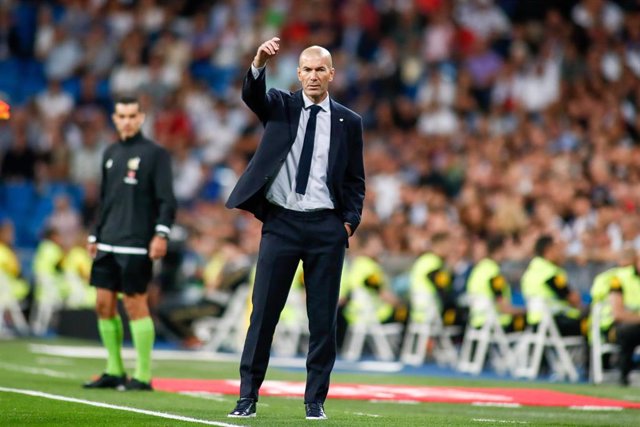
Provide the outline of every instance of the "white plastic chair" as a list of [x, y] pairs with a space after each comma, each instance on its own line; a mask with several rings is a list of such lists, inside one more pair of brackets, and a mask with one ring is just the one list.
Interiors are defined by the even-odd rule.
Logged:
[[400, 358], [403, 363], [416, 366], [422, 365], [426, 357], [428, 344], [430, 339], [434, 340], [433, 356], [438, 365], [455, 367], [458, 363], [458, 355], [455, 347], [453, 343], [452, 337], [461, 331], [460, 327], [454, 326], [444, 326], [439, 312], [437, 303], [432, 296], [426, 294], [421, 296], [429, 299], [424, 305], [426, 309], [423, 321], [410, 320], [406, 330]]
[[584, 346], [584, 340], [582, 336], [576, 336], [562, 337], [555, 322], [547, 301], [542, 298], [528, 298], [527, 303], [527, 311], [538, 311], [543, 314], [535, 332], [530, 329], [523, 334], [517, 345], [516, 352], [517, 365], [513, 376], [520, 378], [534, 379], [538, 376], [544, 352], [555, 375], [560, 378], [565, 378], [573, 382], [578, 381], [579, 375], [575, 364], [568, 349], [577, 349], [582, 350]]
[[393, 361], [396, 357], [396, 351], [401, 339], [403, 325], [399, 323], [395, 323], [381, 324], [378, 319], [370, 296], [366, 290], [358, 288], [352, 291], [351, 297], [360, 311], [355, 317], [357, 320], [354, 324], [350, 324], [347, 329], [343, 346], [343, 357], [345, 360], [354, 361], [361, 358], [366, 340], [371, 343], [374, 354], [377, 359], [384, 361]]
[[247, 300], [250, 289], [249, 285], [245, 284], [239, 286], [230, 299], [222, 316], [218, 318], [212, 317], [206, 317], [196, 320], [193, 325], [194, 333], [197, 338], [204, 342], [202, 349], [215, 352], [225, 349], [229, 349], [236, 352], [240, 352], [246, 329], [244, 320], [247, 307]]
[[485, 320], [481, 328], [475, 328], [469, 323], [466, 328], [457, 369], [462, 372], [478, 375], [482, 370], [487, 356], [491, 354], [491, 363], [499, 374], [514, 372], [516, 361], [515, 352], [510, 345], [521, 337], [521, 333], [506, 334], [499, 320], [499, 315], [495, 308], [493, 301], [489, 298], [481, 295], [475, 295], [470, 298], [471, 311], [484, 312]]

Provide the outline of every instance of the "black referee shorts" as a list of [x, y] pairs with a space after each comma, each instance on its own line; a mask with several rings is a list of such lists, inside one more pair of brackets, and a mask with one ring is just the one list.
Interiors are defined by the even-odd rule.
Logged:
[[93, 262], [90, 280], [91, 285], [115, 292], [121, 292], [128, 295], [146, 293], [148, 285], [152, 276], [152, 260], [145, 254], [122, 254], [103, 251], [99, 250], [96, 257]]

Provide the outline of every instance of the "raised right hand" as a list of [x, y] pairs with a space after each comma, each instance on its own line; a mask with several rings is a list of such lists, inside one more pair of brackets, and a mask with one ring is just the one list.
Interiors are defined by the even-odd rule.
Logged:
[[264, 67], [269, 59], [273, 57], [278, 54], [279, 48], [279, 43], [280, 39], [277, 37], [273, 37], [260, 45], [254, 58], [253, 63], [254, 67], [259, 68]]

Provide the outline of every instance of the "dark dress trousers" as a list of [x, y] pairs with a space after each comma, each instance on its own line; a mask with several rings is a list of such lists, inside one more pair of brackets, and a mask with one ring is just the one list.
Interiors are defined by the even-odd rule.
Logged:
[[305, 403], [324, 402], [328, 393], [330, 374], [336, 358], [336, 322], [337, 304], [343, 260], [348, 238], [344, 223], [349, 223], [354, 232], [360, 221], [365, 190], [363, 156], [362, 122], [359, 115], [334, 101], [330, 100], [331, 124], [327, 184], [335, 209], [307, 212], [293, 211], [269, 203], [265, 197], [266, 190], [284, 163], [296, 136], [303, 102], [302, 91], [288, 92], [275, 89], [266, 90], [264, 70], [255, 79], [250, 69], [244, 81], [242, 99], [262, 122], [265, 128], [261, 143], [226, 203], [227, 208], [240, 208], [252, 213], [263, 222], [262, 235], [252, 298], [253, 308], [240, 366], [241, 385], [239, 397], [257, 399], [260, 387], [265, 377], [274, 331], [288, 294], [298, 262], [302, 259], [303, 265], [310, 332]]

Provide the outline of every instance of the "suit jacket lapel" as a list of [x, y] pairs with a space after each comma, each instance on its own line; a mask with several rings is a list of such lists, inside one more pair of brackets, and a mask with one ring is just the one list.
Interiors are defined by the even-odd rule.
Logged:
[[343, 141], [344, 124], [344, 120], [339, 109], [334, 104], [333, 100], [330, 100], [331, 116], [330, 146], [329, 154], [328, 175], [328, 179], [331, 179], [334, 166]]
[[287, 112], [289, 123], [290, 141], [288, 147], [289, 149], [295, 140], [297, 133], [301, 111], [303, 107], [302, 91], [300, 90], [295, 92], [288, 106], [288, 112]]

